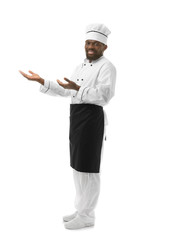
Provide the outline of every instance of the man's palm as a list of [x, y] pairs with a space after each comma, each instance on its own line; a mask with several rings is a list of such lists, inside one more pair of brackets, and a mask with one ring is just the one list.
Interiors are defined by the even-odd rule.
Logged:
[[29, 70], [29, 73], [31, 73], [31, 75], [29, 75], [25, 73], [20, 70], [19, 71], [23, 76], [29, 80], [34, 80], [35, 81], [40, 79], [41, 77], [37, 74]]

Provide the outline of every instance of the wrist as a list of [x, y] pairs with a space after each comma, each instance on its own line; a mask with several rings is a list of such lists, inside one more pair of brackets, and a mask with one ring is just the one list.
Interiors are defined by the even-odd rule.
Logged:
[[81, 86], [76, 85], [76, 89], [74, 90], [79, 91], [80, 87]]
[[36, 81], [40, 83], [40, 84], [44, 85], [44, 79], [42, 78], [41, 78]]

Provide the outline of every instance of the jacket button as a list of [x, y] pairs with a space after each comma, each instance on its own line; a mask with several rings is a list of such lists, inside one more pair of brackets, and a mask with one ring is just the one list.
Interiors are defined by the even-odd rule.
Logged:
[[79, 81], [79, 79], [76, 80]]
[[83, 79], [80, 80], [83, 81]]

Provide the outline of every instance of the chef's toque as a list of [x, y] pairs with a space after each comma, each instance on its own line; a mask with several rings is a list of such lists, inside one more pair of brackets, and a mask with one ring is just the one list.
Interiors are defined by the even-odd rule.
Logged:
[[111, 33], [109, 29], [103, 24], [91, 24], [86, 27], [86, 40], [95, 40], [100, 42], [106, 45], [107, 45], [108, 34], [109, 35]]

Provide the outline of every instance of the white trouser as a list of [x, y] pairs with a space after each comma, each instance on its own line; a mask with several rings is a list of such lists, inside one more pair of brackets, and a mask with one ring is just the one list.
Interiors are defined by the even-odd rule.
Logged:
[[100, 173], [91, 173], [79, 172], [75, 170], [73, 170], [74, 184], [75, 184], [76, 192], [75, 203], [75, 207], [78, 213], [81, 217], [87, 221], [88, 220], [93, 220], [94, 222], [95, 216], [94, 209], [95, 209], [98, 199], [100, 191]]

